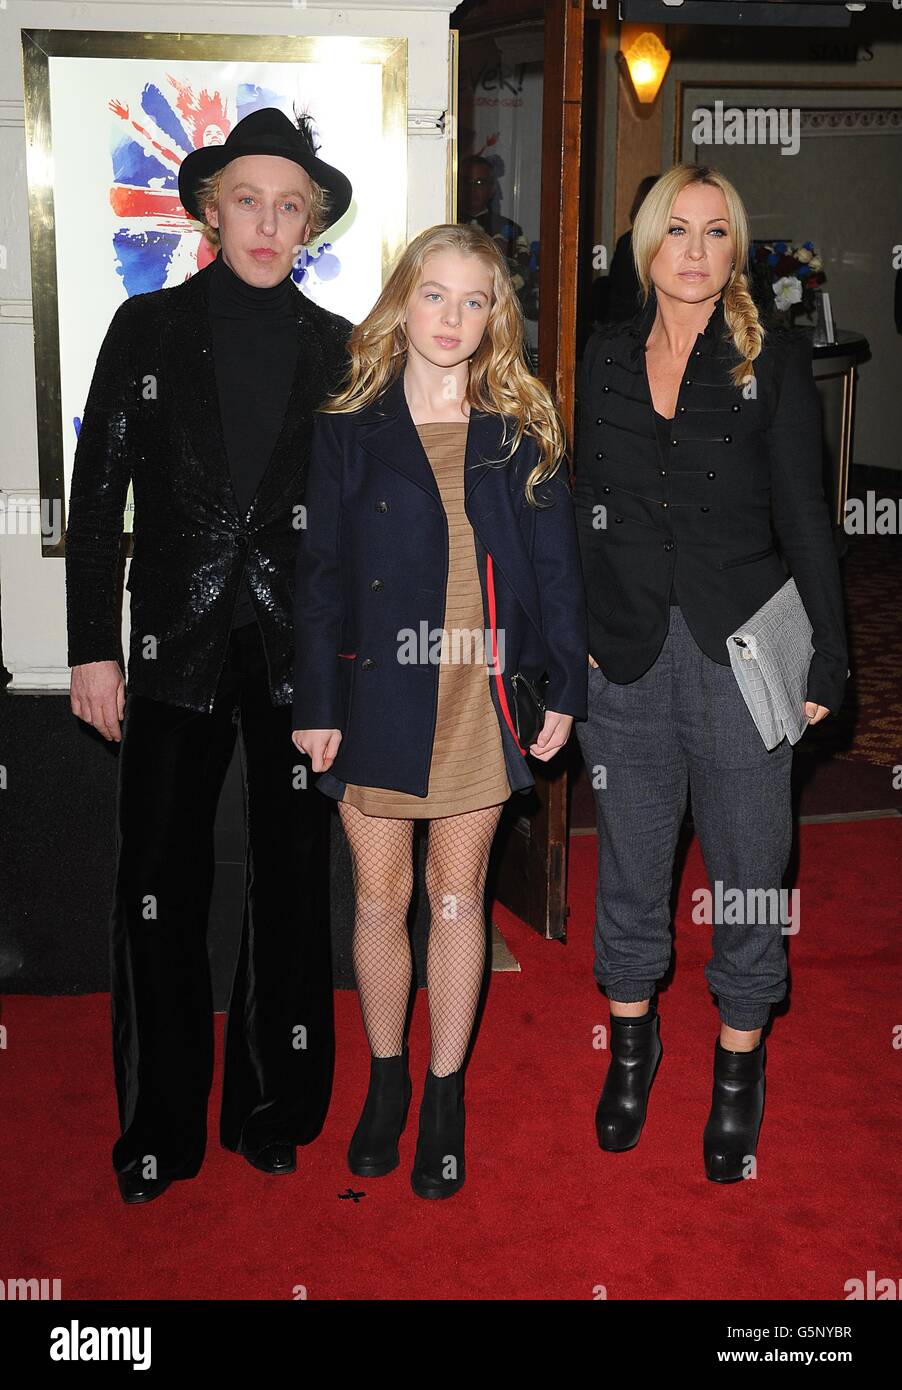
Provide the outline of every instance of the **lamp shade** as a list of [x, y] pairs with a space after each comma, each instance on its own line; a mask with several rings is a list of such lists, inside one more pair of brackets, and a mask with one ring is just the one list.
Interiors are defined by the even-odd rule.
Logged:
[[658, 36], [646, 28], [630, 37], [621, 34], [621, 51], [638, 101], [642, 104], [654, 103], [670, 62], [670, 53]]

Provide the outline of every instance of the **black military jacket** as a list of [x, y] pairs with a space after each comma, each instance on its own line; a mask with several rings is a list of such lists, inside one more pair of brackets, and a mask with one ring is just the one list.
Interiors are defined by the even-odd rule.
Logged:
[[793, 330], [769, 332], [756, 361], [752, 386], [735, 387], [728, 372], [740, 359], [725, 325], [722, 300], [717, 301], [704, 332], [697, 336], [680, 386], [668, 449], [659, 447], [643, 349], [658, 306], [653, 288], [646, 306], [630, 321], [594, 332], [586, 347], [578, 392], [577, 464], [574, 494], [587, 599], [590, 652], [608, 678], [623, 684], [639, 678], [654, 662], [668, 629], [671, 580], [688, 626], [702, 650], [718, 663], [729, 664], [726, 638], [770, 598], [792, 573], [812, 625], [814, 650], [806, 697], [836, 712], [842, 701], [847, 671], [847, 652], [839, 571], [823, 483], [820, 403], [812, 374], [810, 341]]

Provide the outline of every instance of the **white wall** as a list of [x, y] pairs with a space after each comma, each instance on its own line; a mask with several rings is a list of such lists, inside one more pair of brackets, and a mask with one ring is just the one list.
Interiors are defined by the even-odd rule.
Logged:
[[[449, 110], [449, 17], [456, 0], [421, 0], [414, 4], [360, 0], [346, 7], [316, 3], [281, 4], [161, 3], [59, 3], [49, 0], [0, 0], [0, 246], [5, 247], [5, 268], [0, 273], [0, 493], [39, 501], [39, 490], [24, 117], [21, 29], [64, 29], [157, 32], [407, 37], [408, 43], [408, 239], [427, 226], [447, 220], [446, 173], [451, 122], [441, 117]], [[2, 604], [3, 656], [16, 688], [68, 688], [64, 560], [42, 557], [40, 535], [0, 535], [0, 600]], [[123, 642], [127, 652], [127, 593], [123, 615]]]

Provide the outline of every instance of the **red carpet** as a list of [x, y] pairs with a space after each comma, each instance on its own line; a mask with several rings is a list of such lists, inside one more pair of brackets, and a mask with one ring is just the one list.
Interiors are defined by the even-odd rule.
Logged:
[[[115, 1129], [106, 996], [71, 998], [11, 997], [2, 1010], [8, 1045], [2, 1053], [3, 1179], [0, 1277], [60, 1277], [63, 1298], [289, 1300], [301, 1284], [311, 1299], [592, 1299], [603, 1285], [610, 1299], [842, 1299], [848, 1279], [898, 1277], [902, 1268], [898, 1226], [900, 1052], [892, 1046], [899, 1005], [901, 819], [803, 826], [801, 833], [801, 931], [788, 939], [793, 985], [791, 1007], [775, 1024], [769, 1044], [767, 1100], [757, 1179], [725, 1188], [706, 1182], [700, 1138], [707, 1113], [716, 1012], [702, 977], [710, 930], [690, 921], [691, 891], [706, 883], [694, 845], [682, 880], [675, 980], [661, 999], [663, 1055], [641, 1144], [629, 1154], [603, 1155], [594, 1142], [593, 1113], [606, 1062], [592, 1046], [593, 1028], [607, 1023], [607, 1008], [591, 977], [595, 839], [577, 836], [572, 843], [570, 943], [545, 943], [501, 910], [495, 915], [523, 971], [495, 976], [468, 1079], [468, 1183], [447, 1203], [423, 1203], [409, 1188], [419, 1095], [428, 1058], [426, 996], [419, 995], [411, 1044], [416, 1088], [399, 1170], [383, 1180], [351, 1180], [343, 1159], [365, 1090], [369, 1062], [355, 994], [337, 994], [339, 1062], [333, 1102], [321, 1139], [299, 1152], [299, 1171], [288, 1178], [267, 1178], [218, 1146], [213, 1096], [207, 1161], [198, 1179], [176, 1185], [148, 1207], [126, 1208], [118, 1197], [109, 1157]], [[338, 1196], [350, 1187], [367, 1194], [356, 1203]]]

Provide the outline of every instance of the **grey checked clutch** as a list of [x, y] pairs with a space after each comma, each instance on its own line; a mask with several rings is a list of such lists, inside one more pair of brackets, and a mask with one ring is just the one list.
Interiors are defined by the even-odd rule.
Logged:
[[794, 582], [791, 578], [740, 628], [726, 639], [731, 665], [746, 704], [767, 748], [775, 748], [785, 736], [793, 746], [799, 741], [809, 722], [804, 712], [809, 666], [813, 653], [812, 628]]

